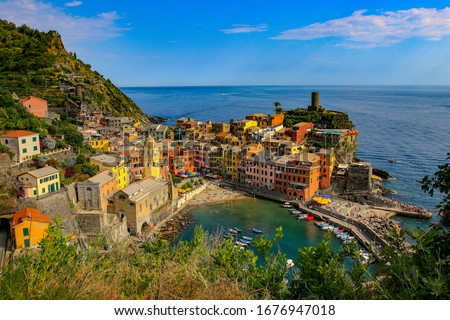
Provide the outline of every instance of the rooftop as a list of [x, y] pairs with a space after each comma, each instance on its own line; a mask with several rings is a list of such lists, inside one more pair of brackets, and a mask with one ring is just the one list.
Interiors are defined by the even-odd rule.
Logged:
[[120, 191], [128, 195], [130, 201], [135, 202], [139, 201], [141, 198], [158, 190], [168, 183], [162, 180], [157, 180], [153, 178], [148, 178], [139, 182], [136, 182], [121, 190]]
[[12, 227], [15, 227], [20, 224], [25, 220], [29, 219], [33, 221], [38, 221], [51, 223], [51, 218], [42, 214], [40, 210], [32, 208], [25, 208], [13, 214], [12, 223]]
[[38, 134], [33, 132], [22, 130], [17, 130], [15, 131], [10, 131], [0, 137], [7, 138], [15, 138], [22, 137], [32, 135]]
[[114, 179], [115, 179], [115, 175], [112, 171], [108, 170], [106, 170], [88, 179], [86, 182], [97, 183], [101, 186], [110, 181]]
[[26, 174], [30, 174], [32, 176], [36, 178], [39, 178], [54, 174], [59, 172], [58, 170], [51, 166], [47, 166], [39, 169], [30, 171], [22, 174], [22, 175]]

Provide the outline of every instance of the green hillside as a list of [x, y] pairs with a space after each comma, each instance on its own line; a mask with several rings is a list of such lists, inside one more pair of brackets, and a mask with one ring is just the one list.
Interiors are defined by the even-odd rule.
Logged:
[[113, 116], [127, 116], [142, 120], [146, 119], [141, 109], [129, 98], [111, 83], [109, 79], [105, 80], [102, 75], [91, 69], [91, 66], [78, 59], [75, 53], [67, 52], [63, 45], [61, 37], [56, 31], [42, 32], [28, 27], [24, 25], [19, 27], [12, 23], [0, 19], [0, 89], [14, 93], [19, 97], [31, 95], [41, 97], [47, 100], [50, 108], [56, 111], [64, 111], [76, 110], [82, 107], [88, 110], [100, 110]]

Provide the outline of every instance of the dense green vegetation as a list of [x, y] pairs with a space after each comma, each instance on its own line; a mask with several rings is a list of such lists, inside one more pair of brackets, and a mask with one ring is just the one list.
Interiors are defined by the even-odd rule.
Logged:
[[438, 166], [438, 170], [430, 177], [426, 176], [420, 181], [422, 185], [422, 189], [426, 192], [433, 196], [435, 191], [439, 191], [444, 196], [438, 206], [440, 214], [442, 218], [442, 223], [448, 227], [450, 227], [450, 151], [447, 155], [447, 163], [442, 165]]
[[311, 122], [311, 123], [324, 125], [327, 129], [351, 129], [354, 127], [353, 124], [346, 114], [342, 113], [338, 113], [333, 111], [324, 110], [320, 112], [318, 111], [309, 111], [306, 109], [299, 108], [290, 110], [285, 110], [280, 107], [282, 105], [278, 102], [275, 102], [275, 113], [284, 113], [284, 126], [289, 127], [300, 122]]
[[278, 230], [274, 239], [257, 238], [253, 244], [256, 254], [251, 250], [239, 251], [229, 239], [221, 243], [198, 227], [191, 241], [182, 241], [177, 246], [158, 240], [138, 246], [130, 246], [126, 243], [118, 243], [105, 253], [104, 248], [105, 243], [101, 238], [84, 251], [77, 250], [77, 242], [62, 236], [59, 227], [51, 227], [48, 237], [41, 243], [38, 251], [26, 251], [9, 263], [0, 274], [0, 299], [7, 299], [450, 299], [450, 236], [441, 229], [412, 232], [416, 243], [409, 247], [403, 245], [402, 233], [392, 233], [392, 245], [386, 252], [386, 260], [380, 263], [374, 275], [368, 274], [368, 266], [360, 262], [356, 245], [345, 246], [340, 252], [334, 252], [327, 237], [318, 246], [302, 248], [292, 270], [286, 267], [286, 256], [275, 249], [277, 242], [282, 236], [282, 229]]
[[16, 93], [19, 97], [32, 95], [46, 99], [50, 108], [77, 108], [83, 103], [92, 109], [100, 110], [115, 116], [129, 116], [140, 120], [143, 116], [143, 112], [133, 102], [108, 80], [104, 79], [98, 72], [91, 70], [91, 66], [76, 58], [76, 54], [68, 52], [64, 48], [60, 35], [55, 31], [43, 32], [24, 26], [17, 27], [12, 23], [0, 19], [0, 89]]
[[47, 135], [64, 134], [64, 140], [60, 140], [56, 142], [56, 147], [61, 148], [70, 145], [73, 147], [83, 148], [83, 136], [78, 131], [75, 119], [68, 118], [64, 120], [53, 120], [51, 125], [31, 114], [18, 102], [13, 100], [11, 93], [1, 88], [0, 89], [0, 132], [12, 130], [26, 130], [39, 133], [42, 141]]

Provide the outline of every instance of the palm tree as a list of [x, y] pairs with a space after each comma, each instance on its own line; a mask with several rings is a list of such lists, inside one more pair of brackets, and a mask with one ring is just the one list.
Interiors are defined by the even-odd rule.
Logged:
[[275, 109], [275, 113], [279, 114], [280, 113], [284, 110], [280, 107], [281, 105], [281, 103], [277, 101], [278, 102], [274, 102]]

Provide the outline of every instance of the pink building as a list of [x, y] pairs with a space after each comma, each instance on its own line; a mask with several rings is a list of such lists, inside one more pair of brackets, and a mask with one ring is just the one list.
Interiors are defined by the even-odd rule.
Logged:
[[43, 99], [37, 97], [31, 96], [28, 97], [20, 99], [21, 104], [27, 109], [27, 111], [40, 118], [47, 118], [48, 116], [48, 110], [47, 101]]
[[276, 165], [273, 158], [271, 154], [268, 150], [264, 150], [253, 156], [246, 159], [245, 162], [246, 183], [256, 187], [261, 187], [273, 190], [275, 186], [275, 179]]

